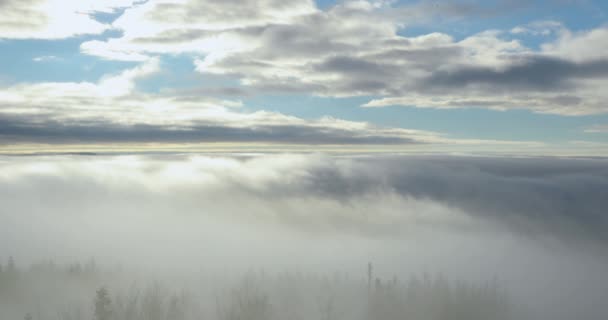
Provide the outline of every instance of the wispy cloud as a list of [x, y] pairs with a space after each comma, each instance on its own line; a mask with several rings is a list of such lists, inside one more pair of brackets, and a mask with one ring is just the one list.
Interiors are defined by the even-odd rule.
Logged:
[[32, 59], [32, 61], [37, 62], [48, 62], [59, 61], [61, 60], [59, 57], [51, 55], [48, 55], [44, 56], [39, 56]]
[[585, 130], [586, 133], [608, 133], [608, 125], [602, 124], [597, 124], [599, 125], [594, 125], [587, 128]]

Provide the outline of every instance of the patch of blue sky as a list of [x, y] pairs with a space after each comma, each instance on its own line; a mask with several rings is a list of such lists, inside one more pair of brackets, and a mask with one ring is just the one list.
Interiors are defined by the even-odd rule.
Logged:
[[[113, 22], [123, 14], [125, 10], [129, 8], [130, 7], [123, 7], [119, 8], [115, 8], [113, 12], [95, 12], [90, 15], [96, 20], [103, 23], [110, 24]], [[135, 1], [133, 4], [135, 5], [142, 4], [148, 1], [149, 0], [142, 0], [140, 1]]]
[[116, 35], [116, 31], [109, 31], [100, 36], [84, 36], [58, 40], [8, 40], [0, 41], [0, 51], [3, 57], [0, 61], [0, 70], [2, 70], [2, 78], [0, 82], [4, 85], [28, 82], [80, 82], [84, 81], [95, 82], [104, 75], [117, 73], [138, 63], [130, 62], [106, 60], [80, 53], [80, 44], [91, 39], [101, 39]]
[[338, 0], [315, 0], [316, 3], [319, 8], [324, 9], [330, 8], [331, 6], [335, 5]]
[[126, 8], [118, 8], [116, 9], [112, 12], [95, 12], [91, 14], [92, 18], [102, 23], [109, 24], [113, 23], [116, 19], [120, 17], [128, 7], [124, 7]]

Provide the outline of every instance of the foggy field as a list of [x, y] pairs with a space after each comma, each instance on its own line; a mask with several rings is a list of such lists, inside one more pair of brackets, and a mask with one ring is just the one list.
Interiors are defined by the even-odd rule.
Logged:
[[229, 277], [225, 274], [217, 274], [212, 277], [202, 274], [194, 275], [187, 281], [156, 282], [117, 271], [103, 271], [92, 261], [62, 266], [49, 262], [36, 264], [25, 270], [18, 270], [11, 261], [0, 276], [3, 319], [19, 319], [22, 314], [26, 318], [73, 320], [71, 319], [139, 319], [144, 320], [219, 319], [226, 320], [249, 319], [388, 319], [508, 319], [510, 308], [506, 293], [495, 280], [478, 286], [463, 282], [453, 283], [441, 276], [413, 276], [405, 281], [395, 277], [385, 281], [370, 274], [368, 279], [343, 273], [323, 275], [302, 272], [269, 274], [261, 270], [248, 272], [238, 277]]
[[0, 319], [115, 320], [151, 320], [212, 319], [224, 320], [301, 319], [526, 320], [606, 319], [608, 312], [608, 217], [608, 161], [601, 158], [530, 158], [441, 156], [276, 154], [220, 155], [145, 154], [139, 155], [79, 155], [3, 156], [0, 163]]

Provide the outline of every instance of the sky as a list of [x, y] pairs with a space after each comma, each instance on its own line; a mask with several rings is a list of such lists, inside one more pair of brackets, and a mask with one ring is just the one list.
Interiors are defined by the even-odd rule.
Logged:
[[293, 0], [223, 1], [163, 0], [131, 1], [0, 0], [0, 51], [0, 153], [172, 150], [297, 150], [390, 151], [436, 153], [504, 153], [526, 155], [605, 155], [608, 150], [608, 108], [604, 89], [608, 76], [608, 5], [603, 1], [569, 0], [541, 1], [424, 1], [356, 0], [332, 1]]
[[[482, 284], [499, 277], [518, 306], [533, 320], [606, 319], [608, 292], [608, 215], [608, 46], [608, 2], [597, 0], [509, 1], [303, 0], [0, 0], [0, 267], [12, 256], [23, 268], [47, 258], [65, 264], [91, 257], [108, 264], [143, 269], [162, 278], [175, 273], [194, 276], [206, 268], [235, 273], [259, 267], [275, 272], [347, 272], [364, 277], [369, 262], [384, 279], [428, 272]], [[13, 317], [20, 318], [35, 307], [35, 299], [26, 298]], [[0, 291], [0, 319], [6, 303]]]

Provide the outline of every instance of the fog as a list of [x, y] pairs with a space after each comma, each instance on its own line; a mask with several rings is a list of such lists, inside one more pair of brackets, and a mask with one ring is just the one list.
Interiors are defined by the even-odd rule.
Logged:
[[101, 319], [107, 296], [107, 319], [537, 319], [605, 319], [608, 315], [608, 215], [608, 160], [601, 158], [531, 158], [448, 156], [282, 154], [143, 154], [135, 155], [49, 155], [0, 157], [0, 319]]

